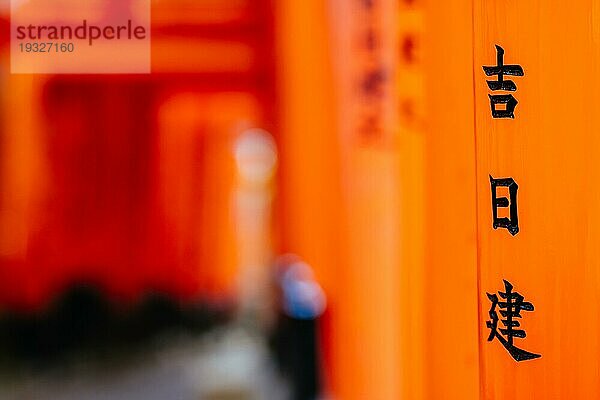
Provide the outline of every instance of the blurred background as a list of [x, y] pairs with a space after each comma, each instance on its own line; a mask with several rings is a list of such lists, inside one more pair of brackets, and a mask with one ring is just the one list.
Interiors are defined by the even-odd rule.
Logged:
[[476, 261], [471, 3], [463, 0], [445, 4], [420, 0], [152, 0], [152, 74], [131, 75], [19, 75], [10, 73], [8, 1], [1, 6], [0, 75], [0, 399], [210, 399], [307, 400], [478, 399]]

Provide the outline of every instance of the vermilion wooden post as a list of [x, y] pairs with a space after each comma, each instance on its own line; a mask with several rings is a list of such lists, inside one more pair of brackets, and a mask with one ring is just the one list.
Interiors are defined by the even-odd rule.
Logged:
[[284, 97], [281, 164], [284, 199], [286, 210], [285, 247], [298, 253], [314, 266], [329, 295], [329, 327], [327, 337], [332, 395], [340, 399], [394, 399], [400, 397], [400, 348], [399, 313], [400, 259], [398, 161], [397, 123], [395, 119], [395, 1], [386, 0], [371, 2], [354, 2], [338, 1], [328, 4], [321, 1], [286, 1], [279, 5], [279, 26], [282, 87]]
[[[509, 1], [492, 0], [474, 2], [475, 40], [474, 76], [476, 99], [477, 177], [478, 214], [480, 331], [482, 399], [591, 399], [600, 397], [599, 358], [600, 342], [598, 338], [599, 319], [600, 251], [598, 167], [599, 145], [598, 78], [600, 27], [598, 21], [600, 6], [597, 1], [583, 0], [575, 2], [549, 1]], [[541, 356], [523, 361], [515, 360], [496, 335], [488, 341], [492, 329], [486, 327], [486, 320], [492, 321], [493, 302], [486, 294], [507, 293], [505, 279], [529, 304], [521, 312], [522, 318], [513, 318], [527, 334], [525, 338], [513, 337], [513, 346]], [[491, 88], [485, 81], [499, 81], [498, 75], [485, 76], [482, 66], [497, 66], [500, 51], [496, 46], [503, 50], [503, 65], [520, 65], [524, 76], [504, 75], [502, 80], [514, 82], [513, 91]], [[512, 95], [518, 103], [514, 109], [514, 118], [493, 118], [490, 95]], [[491, 178], [513, 179], [518, 188], [497, 186], [497, 202], [493, 203]], [[494, 229], [492, 215], [496, 206], [498, 218], [509, 218], [511, 230], [502, 227], [506, 220]], [[514, 226], [518, 215], [518, 234]], [[506, 328], [500, 321], [497, 328]], [[518, 196], [511, 196], [511, 188]], [[500, 294], [499, 301], [506, 301]]]
[[[389, 0], [363, 1], [341, 1], [335, 1], [331, 18], [336, 34], [335, 62], [339, 104], [339, 137], [341, 141], [342, 157], [341, 161], [343, 200], [342, 206], [346, 245], [343, 250], [347, 257], [340, 273], [340, 331], [336, 336], [336, 353], [344, 356], [344, 362], [336, 365], [344, 380], [337, 395], [342, 399], [396, 399], [401, 397], [402, 334], [400, 327], [402, 303], [401, 298], [401, 268], [408, 267], [402, 265], [401, 232], [400, 217], [402, 213], [400, 178], [400, 146], [397, 113], [397, 1]], [[405, 212], [411, 212], [407, 206]]]
[[341, 196], [339, 151], [339, 138], [337, 133], [332, 58], [331, 33], [327, 4], [319, 0], [286, 0], [274, 2], [276, 19], [277, 60], [280, 121], [279, 138], [279, 184], [278, 194], [281, 240], [280, 246], [282, 251], [297, 254], [314, 269], [317, 279], [327, 294], [328, 309], [321, 321], [322, 344], [325, 378], [327, 390], [337, 396], [342, 387], [350, 384], [350, 378], [343, 373], [343, 365], [353, 365], [357, 360], [348, 357], [346, 353], [334, 351], [340, 346], [338, 339], [348, 333], [339, 322], [339, 305], [345, 301], [343, 296], [350, 294], [339, 283], [346, 270], [343, 261], [346, 257], [342, 235], [344, 224], [341, 218]]
[[6, 72], [7, 77], [2, 95], [2, 105], [8, 118], [3, 119], [2, 127], [5, 132], [19, 132], [20, 134], [4, 135], [2, 142], [0, 173], [2, 184], [0, 215], [0, 258], [2, 262], [0, 269], [0, 277], [3, 289], [0, 298], [2, 304], [16, 305], [20, 307], [33, 308], [38, 307], [40, 303], [47, 300], [49, 296], [45, 278], [46, 273], [41, 269], [32, 274], [26, 264], [29, 241], [33, 226], [40, 216], [39, 206], [42, 200], [48, 173], [48, 166], [44, 156], [40, 130], [42, 110], [35, 100], [41, 95], [46, 78], [21, 75], [11, 75]]
[[398, 119], [399, 185], [399, 203], [398, 216], [400, 260], [396, 267], [399, 272], [399, 284], [398, 295], [399, 305], [398, 316], [400, 327], [400, 334], [397, 339], [400, 350], [400, 374], [399, 379], [402, 399], [425, 399], [427, 385], [425, 351], [427, 347], [426, 338], [426, 310], [427, 300], [425, 292], [427, 279], [425, 267], [426, 247], [426, 229], [425, 218], [427, 214], [426, 199], [426, 140], [425, 123], [427, 114], [425, 85], [427, 76], [424, 61], [425, 8], [423, 2], [399, 1], [397, 10], [396, 53], [398, 57], [396, 91], [396, 103]]
[[472, 61], [473, 51], [472, 0], [458, 0], [447, 2], [429, 0], [414, 3], [422, 9], [424, 28], [422, 49], [425, 74], [424, 83], [426, 98], [424, 139], [425, 145], [425, 224], [424, 235], [425, 261], [424, 320], [423, 343], [425, 399], [474, 400], [478, 398], [478, 317], [475, 165], [474, 106]]

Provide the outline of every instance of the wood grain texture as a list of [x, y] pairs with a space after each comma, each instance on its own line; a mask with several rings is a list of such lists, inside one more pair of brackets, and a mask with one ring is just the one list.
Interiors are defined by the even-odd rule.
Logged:
[[[566, 3], [557, 0], [507, 1], [476, 1], [474, 6], [475, 38], [474, 70], [476, 95], [477, 176], [480, 290], [480, 314], [482, 399], [579, 399], [598, 398], [600, 390], [597, 330], [599, 326], [598, 300], [600, 279], [598, 251], [600, 206], [598, 202], [598, 120], [598, 2], [587, 0]], [[522, 295], [535, 306], [535, 312], [524, 312], [521, 323], [527, 334], [526, 339], [515, 339], [515, 346], [543, 355], [540, 359], [516, 363], [498, 341], [485, 342], [489, 331], [485, 326], [490, 304], [485, 294], [503, 289], [502, 279], [508, 279]], [[521, 64], [526, 76], [510, 78], [517, 84], [515, 120], [491, 118], [486, 80], [481, 67], [496, 64], [496, 44], [505, 49], [505, 63]], [[514, 237], [503, 229], [493, 230], [489, 174], [495, 177], [511, 177], [519, 184], [518, 207], [520, 232]]]

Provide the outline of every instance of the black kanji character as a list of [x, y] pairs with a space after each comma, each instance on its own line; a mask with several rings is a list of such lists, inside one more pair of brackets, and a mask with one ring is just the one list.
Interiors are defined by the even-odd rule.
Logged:
[[[534, 307], [532, 303], [524, 301], [524, 297], [517, 292], [513, 292], [513, 285], [504, 279], [505, 292], [498, 292], [501, 298], [507, 301], [499, 301], [498, 295], [486, 293], [488, 298], [492, 303], [489, 314], [491, 320], [486, 321], [486, 326], [491, 330], [487, 340], [490, 342], [496, 338], [517, 362], [539, 358], [541, 355], [532, 353], [519, 348], [514, 345], [514, 338], [526, 338], [526, 331], [522, 329], [513, 329], [521, 326], [520, 322], [515, 318], [522, 318], [521, 311], [534, 311]], [[496, 308], [500, 307], [500, 313], [504, 319], [500, 320]], [[498, 322], [501, 321], [505, 328], [498, 329]]]

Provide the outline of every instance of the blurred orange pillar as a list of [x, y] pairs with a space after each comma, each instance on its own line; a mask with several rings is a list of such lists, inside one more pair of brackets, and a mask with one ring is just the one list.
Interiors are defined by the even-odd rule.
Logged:
[[[293, 0], [275, 1], [276, 24], [278, 92], [280, 101], [279, 158], [279, 203], [281, 249], [285, 252], [296, 253], [314, 269], [317, 278], [328, 296], [329, 307], [324, 326], [329, 326], [329, 316], [336, 313], [338, 300], [336, 290], [339, 272], [343, 270], [343, 244], [340, 237], [342, 230], [340, 214], [341, 194], [339, 156], [339, 141], [336, 128], [333, 74], [326, 3], [318, 0], [297, 1]], [[323, 331], [323, 341], [328, 385], [336, 386], [335, 382], [339, 381], [336, 362], [329, 359], [334, 340], [326, 327]], [[332, 330], [340, 329], [334, 326]]]
[[[363, 53], [353, 63], [352, 44], [344, 41], [344, 35], [358, 41], [361, 21], [353, 21], [359, 25], [346, 26], [343, 19], [353, 11], [345, 1], [329, 4], [316, 0], [298, 1], [287, 0], [277, 3], [277, 36], [279, 40], [279, 75], [282, 95], [281, 170], [284, 224], [284, 250], [297, 253], [314, 267], [328, 295], [329, 306], [326, 336], [329, 389], [333, 398], [348, 400], [385, 400], [399, 398], [399, 281], [398, 156], [394, 133], [397, 127], [393, 118], [392, 51], [386, 51], [382, 65], [377, 58], [372, 66], [386, 68], [385, 100], [372, 106], [363, 102], [355, 87], [370, 69], [370, 57]], [[395, 15], [385, 12], [393, 1], [385, 1], [385, 6], [368, 15], [368, 19], [392, 22]], [[391, 23], [385, 26], [385, 37], [394, 39]], [[381, 129], [370, 124], [369, 116], [375, 118]], [[333, 42], [334, 31], [338, 34]]]
[[425, 77], [426, 121], [424, 133], [425, 197], [425, 238], [424, 327], [424, 399], [474, 400], [479, 398], [478, 332], [477, 327], [478, 319], [475, 158], [473, 72], [472, 63], [473, 57], [472, 0], [444, 2], [430, 0], [416, 3], [422, 10], [424, 24], [422, 50]]
[[277, 22], [276, 31], [278, 54], [278, 83], [281, 100], [280, 117], [281, 124], [280, 147], [280, 189], [282, 209], [282, 244], [285, 251], [297, 253], [316, 270], [317, 277], [329, 293], [332, 289], [332, 274], [339, 264], [339, 251], [338, 246], [340, 187], [339, 182], [339, 141], [336, 133], [334, 99], [328, 28], [325, 3], [315, 0], [302, 1], [286, 0], [276, 3]]
[[[401, 330], [402, 313], [405, 307], [401, 300], [407, 292], [402, 292], [401, 281], [402, 274], [401, 217], [405, 211], [409, 213], [409, 204], [403, 205], [401, 199], [400, 170], [401, 156], [397, 115], [396, 86], [397, 54], [397, 0], [351, 1], [332, 1], [330, 18], [334, 34], [334, 55], [337, 87], [339, 136], [342, 153], [341, 163], [343, 194], [342, 204], [346, 257], [343, 269], [339, 271], [338, 316], [335, 320], [334, 345], [334, 358], [339, 380], [336, 393], [337, 398], [347, 400], [384, 400], [401, 398], [403, 384], [401, 380], [403, 359], [401, 344], [406, 338]], [[418, 299], [413, 306], [419, 307]]]

